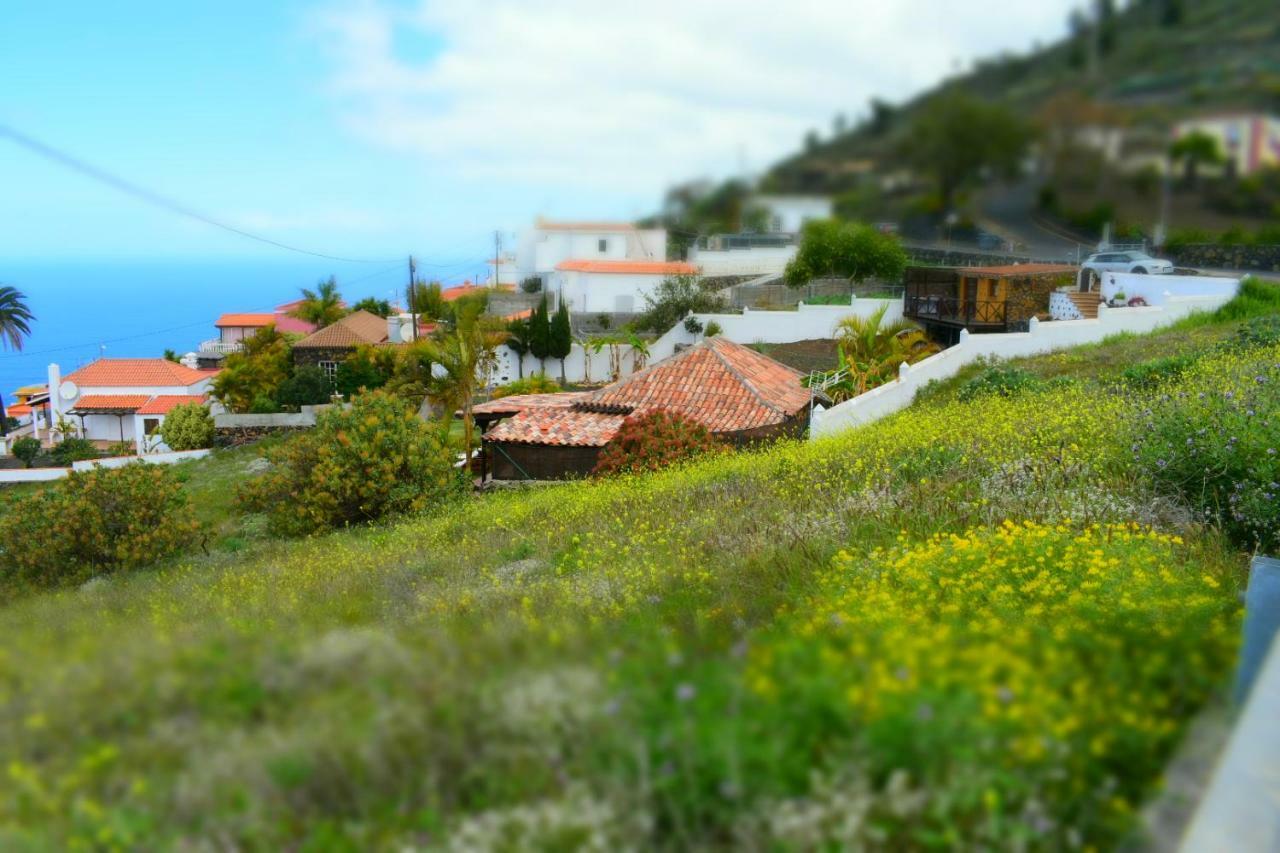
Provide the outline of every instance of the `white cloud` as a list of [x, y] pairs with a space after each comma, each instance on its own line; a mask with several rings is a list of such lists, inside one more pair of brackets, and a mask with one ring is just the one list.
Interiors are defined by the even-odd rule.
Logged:
[[435, 173], [469, 179], [488, 192], [504, 186], [573, 188], [655, 198], [667, 183], [706, 174], [723, 175], [737, 170], [741, 157], [755, 170], [796, 149], [810, 127], [826, 131], [835, 112], [858, 114], [872, 96], [901, 100], [955, 70], [955, 63], [1007, 49], [1026, 50], [1034, 39], [1050, 39], [1060, 32], [1071, 0], [1011, 4], [1004, 0], [900, 0], [778, 3], [774, 0], [651, 0], [647, 3], [603, 3], [598, 0], [497, 0], [483, 4], [454, 0], [394, 8], [379, 0], [358, 0], [324, 8], [313, 20], [332, 61], [331, 86], [345, 125], [376, 144], [419, 154]]

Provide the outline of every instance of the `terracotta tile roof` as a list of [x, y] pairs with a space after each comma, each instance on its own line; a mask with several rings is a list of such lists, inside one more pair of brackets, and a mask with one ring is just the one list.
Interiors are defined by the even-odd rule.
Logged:
[[281, 313], [274, 316], [277, 331], [283, 333], [298, 333], [306, 335], [315, 331], [315, 326], [314, 324], [287, 314]]
[[537, 230], [557, 231], [623, 232], [631, 232], [637, 230], [635, 225], [629, 222], [591, 221], [563, 221], [559, 222], [540, 218], [535, 223]]
[[385, 342], [388, 337], [388, 328], [386, 319], [362, 310], [354, 312], [298, 341], [294, 347], [307, 348], [341, 348], [354, 347], [365, 344], [377, 344]]
[[1005, 277], [1031, 275], [1041, 275], [1071, 273], [1077, 273], [1077, 267], [1070, 265], [1042, 263], [1030, 263], [1026, 264], [1016, 264], [978, 267], [959, 267], [955, 269], [962, 275], [973, 275], [993, 277]]
[[623, 261], [567, 260], [557, 265], [556, 269], [562, 271], [572, 271], [592, 273], [617, 274], [689, 275], [698, 273], [699, 269], [696, 265], [685, 262], [651, 261], [641, 261], [627, 260]]
[[532, 408], [566, 408], [588, 396], [591, 392], [552, 392], [554, 393], [513, 395], [488, 401], [473, 407], [474, 414], [509, 414]]
[[479, 285], [474, 285], [469, 282], [463, 284], [442, 290], [440, 296], [445, 301], [453, 301], [464, 296], [480, 291], [489, 289]]
[[40, 383], [38, 384], [31, 384], [19, 387], [14, 392], [15, 395], [22, 396], [29, 396], [34, 394], [47, 392], [47, 383]]
[[67, 375], [65, 379], [76, 383], [82, 387], [151, 386], [186, 387], [209, 378], [211, 373], [193, 369], [165, 359], [126, 358], [116, 359], [102, 358]]
[[137, 413], [146, 415], [151, 414], [166, 414], [177, 406], [192, 403], [204, 404], [206, 398], [202, 395], [158, 395], [153, 397], [138, 409]]
[[677, 411], [699, 421], [713, 432], [726, 433], [779, 424], [803, 410], [811, 401], [810, 391], [801, 385], [802, 374], [753, 350], [718, 336], [704, 341], [631, 376], [591, 393], [574, 407], [581, 410], [623, 412], [663, 409]]
[[276, 321], [277, 317], [272, 313], [223, 313], [215, 323], [215, 327], [264, 327]]
[[80, 397], [72, 407], [70, 411], [136, 411], [151, 399], [151, 395], [145, 394], [102, 394], [100, 395], [85, 395]]
[[539, 407], [527, 409], [501, 421], [486, 433], [484, 438], [492, 442], [601, 447], [611, 441], [627, 417], [621, 414], [607, 414], [578, 411], [566, 408]]
[[31, 414], [32, 410], [32, 406], [25, 404], [14, 404], [6, 407], [6, 413], [11, 416], [21, 416]]

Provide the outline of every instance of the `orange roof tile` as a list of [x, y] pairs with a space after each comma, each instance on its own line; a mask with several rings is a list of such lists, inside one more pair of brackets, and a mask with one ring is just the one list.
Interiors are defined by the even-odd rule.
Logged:
[[202, 395], [158, 395], [153, 397], [138, 409], [137, 413], [146, 415], [153, 414], [166, 414], [177, 406], [192, 403], [204, 404], [206, 398]]
[[553, 393], [513, 395], [492, 400], [473, 407], [473, 413], [482, 415], [491, 414], [511, 414], [531, 408], [566, 408], [588, 396], [590, 392], [551, 392]]
[[215, 327], [264, 327], [277, 321], [276, 315], [271, 313], [225, 313], [219, 317], [215, 323]]
[[713, 432], [727, 433], [780, 424], [804, 409], [811, 401], [811, 392], [801, 385], [803, 374], [752, 350], [719, 336], [706, 340], [631, 376], [591, 393], [574, 407], [583, 410], [613, 412], [634, 412], [661, 409], [679, 412], [700, 422]]
[[685, 262], [651, 261], [632, 261], [566, 260], [557, 265], [556, 270], [593, 273], [618, 274], [688, 275], [697, 274], [699, 269], [696, 265]]
[[31, 414], [32, 410], [32, 406], [25, 404], [14, 404], [6, 408], [6, 414], [13, 416], [19, 416]]
[[103, 394], [101, 395], [85, 395], [79, 398], [72, 407], [70, 411], [136, 411], [150, 400], [151, 396], [147, 394]]
[[468, 282], [461, 285], [445, 289], [441, 291], [441, 298], [445, 301], [453, 301], [481, 290], [487, 290], [488, 288], [477, 285], [473, 285]]
[[297, 342], [294, 348], [341, 348], [354, 347], [366, 344], [378, 344], [388, 340], [388, 325], [386, 319], [362, 310], [349, 314], [332, 324], [317, 331]]
[[577, 411], [566, 408], [541, 407], [527, 409], [501, 421], [485, 434], [484, 439], [494, 442], [601, 447], [613, 439], [627, 415]]
[[209, 373], [189, 368], [184, 365], [164, 359], [128, 358], [115, 359], [101, 358], [67, 375], [65, 379], [84, 387], [141, 386], [186, 387], [209, 378]]

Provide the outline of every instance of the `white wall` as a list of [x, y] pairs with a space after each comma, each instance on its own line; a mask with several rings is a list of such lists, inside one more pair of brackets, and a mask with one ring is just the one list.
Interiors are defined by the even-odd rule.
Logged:
[[554, 272], [551, 279], [551, 290], [562, 295], [571, 311], [583, 313], [629, 313], [643, 310], [645, 305], [644, 296], [657, 288], [665, 276], [650, 274], [597, 273], [566, 270]]
[[800, 231], [807, 221], [831, 218], [833, 209], [831, 198], [819, 196], [773, 196], [764, 195], [753, 198], [753, 205], [764, 209], [768, 217], [766, 229], [772, 232], [794, 233]]
[[1126, 273], [1103, 273], [1100, 292], [1105, 300], [1109, 300], [1118, 292], [1123, 292], [1128, 299], [1141, 295], [1151, 306], [1164, 305], [1171, 296], [1234, 296], [1239, 286], [1239, 280], [1234, 278], [1203, 276], [1155, 275], [1142, 275]]
[[1029, 333], [973, 334], [963, 331], [959, 344], [913, 365], [902, 365], [898, 379], [827, 410], [815, 409], [810, 438], [817, 438], [877, 420], [909, 406], [918, 390], [932, 381], [950, 378], [966, 365], [980, 358], [1010, 358], [1028, 356], [1095, 342], [1123, 332], [1144, 333], [1175, 322], [1194, 312], [1215, 310], [1230, 300], [1233, 293], [1204, 296], [1170, 296], [1163, 306], [1131, 308], [1111, 308], [1100, 306], [1097, 320], [1052, 321], [1042, 323], [1032, 318]]
[[[535, 227], [521, 236], [516, 265], [520, 278], [535, 275], [549, 276], [564, 260], [639, 260], [666, 261], [667, 235], [665, 229], [619, 229], [583, 230], [543, 229]], [[606, 247], [601, 251], [600, 243], [603, 239]]]
[[781, 247], [758, 247], [724, 250], [711, 250], [694, 247], [690, 252], [689, 261], [699, 267], [704, 276], [734, 275], [760, 275], [782, 273], [788, 262], [796, 255], [797, 246], [783, 246]]

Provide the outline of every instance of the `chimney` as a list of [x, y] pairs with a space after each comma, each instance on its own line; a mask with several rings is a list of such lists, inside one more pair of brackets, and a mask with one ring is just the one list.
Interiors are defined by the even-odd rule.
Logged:
[[398, 315], [392, 314], [386, 318], [387, 328], [387, 340], [391, 343], [399, 343], [403, 342], [401, 336], [401, 321]]
[[51, 362], [48, 367], [47, 379], [48, 383], [50, 424], [57, 424], [62, 409], [60, 392], [61, 378], [59, 365]]

